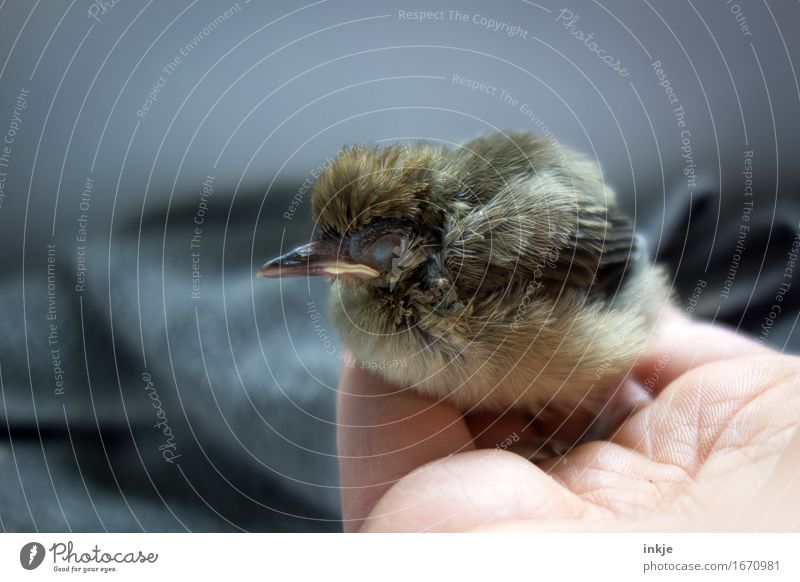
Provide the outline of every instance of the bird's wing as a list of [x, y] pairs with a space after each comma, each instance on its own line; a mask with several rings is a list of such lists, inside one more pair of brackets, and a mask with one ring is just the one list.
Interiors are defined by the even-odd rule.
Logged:
[[605, 210], [605, 216], [598, 212], [591, 213], [591, 217], [578, 220], [577, 227], [565, 247], [560, 250], [556, 268], [548, 271], [545, 288], [552, 293], [558, 294], [571, 288], [585, 291], [589, 297], [612, 296], [617, 293], [625, 279], [640, 262], [644, 255], [644, 246], [640, 238], [635, 234], [631, 221], [612, 208]]
[[522, 176], [509, 183], [485, 203], [474, 204], [465, 214], [449, 216], [446, 224], [444, 244], [446, 265], [464, 296], [492, 293], [503, 287], [512, 286], [537, 289], [554, 296], [577, 289], [591, 297], [611, 296], [615, 293], [640, 257], [643, 246], [638, 243], [631, 222], [618, 211], [611, 197], [575, 195], [575, 187], [556, 177], [541, 174], [533, 177]]

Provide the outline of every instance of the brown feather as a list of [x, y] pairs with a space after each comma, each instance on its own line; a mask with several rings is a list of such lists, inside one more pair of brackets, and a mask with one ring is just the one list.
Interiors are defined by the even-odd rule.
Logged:
[[381, 369], [385, 377], [398, 386], [410, 386], [431, 397], [449, 400], [464, 410], [517, 408], [536, 415], [544, 406], [581, 407], [597, 412], [619, 385], [645, 346], [657, 315], [669, 300], [665, 274], [647, 262], [629, 222], [619, 211], [597, 165], [580, 154], [538, 136], [522, 133], [497, 133], [449, 149], [425, 142], [384, 148], [348, 147], [319, 177], [311, 205], [320, 230], [328, 236], [346, 237], [379, 220], [395, 220], [406, 224], [403, 261], [393, 261], [392, 285], [337, 279], [332, 288], [332, 316], [346, 344], [360, 360], [368, 362], [404, 360], [408, 365]]

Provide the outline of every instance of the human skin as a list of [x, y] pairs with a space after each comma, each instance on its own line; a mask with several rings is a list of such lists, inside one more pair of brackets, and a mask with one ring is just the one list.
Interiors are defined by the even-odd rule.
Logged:
[[[621, 399], [635, 410], [607, 440], [580, 445], [563, 457], [536, 464], [498, 446], [513, 434], [523, 443], [539, 436], [525, 419], [509, 414], [497, 417], [464, 415], [453, 407], [386, 384], [378, 375], [356, 367], [343, 366], [337, 412], [344, 531], [664, 530], [669, 529], [748, 530], [757, 527], [800, 530], [800, 509], [796, 501], [800, 492], [800, 438], [794, 438], [800, 423], [800, 359], [777, 353], [720, 326], [693, 322], [674, 310], [664, 317], [647, 352], [639, 361]], [[780, 483], [772, 476], [780, 463]], [[585, 423], [585, 419], [570, 419], [568, 423]]]

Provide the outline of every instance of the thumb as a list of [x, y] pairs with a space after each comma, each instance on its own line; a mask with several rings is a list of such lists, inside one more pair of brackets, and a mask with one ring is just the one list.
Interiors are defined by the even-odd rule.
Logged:
[[395, 388], [377, 375], [352, 365], [353, 357], [347, 357], [342, 371], [337, 404], [337, 443], [339, 456], [342, 515], [345, 531], [358, 530], [377, 502], [394, 483], [415, 469], [431, 461], [457, 452], [474, 449], [471, 435], [461, 414], [450, 405], [429, 400], [408, 389]]

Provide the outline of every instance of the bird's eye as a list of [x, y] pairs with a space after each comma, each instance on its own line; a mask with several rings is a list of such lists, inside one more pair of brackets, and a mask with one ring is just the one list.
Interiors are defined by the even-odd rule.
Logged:
[[391, 260], [395, 253], [394, 250], [399, 244], [399, 240], [397, 236], [387, 235], [380, 238], [369, 247], [369, 252], [374, 261], [381, 264]]
[[350, 256], [355, 260], [375, 267], [381, 270], [388, 271], [392, 265], [392, 259], [398, 257], [402, 239], [401, 235], [397, 233], [391, 232], [382, 235], [376, 238], [361, 236], [357, 233], [351, 238], [349, 246]]

